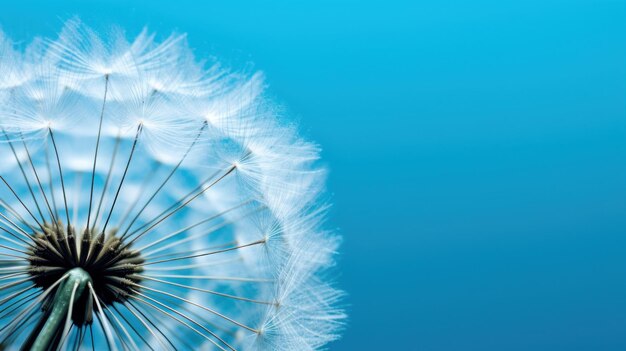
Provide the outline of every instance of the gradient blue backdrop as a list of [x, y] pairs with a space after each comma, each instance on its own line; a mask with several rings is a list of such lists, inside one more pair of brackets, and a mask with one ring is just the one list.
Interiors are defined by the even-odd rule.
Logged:
[[350, 318], [344, 339], [331, 345], [332, 350], [626, 350], [626, 1], [529, 0], [354, 1], [223, 1], [212, 4], [201, 1], [25, 1], [1, 4], [0, 25], [12, 36], [23, 41], [37, 34], [50, 35], [60, 28], [62, 20], [77, 15], [98, 28], [116, 22], [135, 34], [144, 24], [166, 35], [173, 29], [189, 33], [189, 40], [199, 56], [216, 55], [237, 68], [251, 61], [267, 74], [272, 93], [299, 119], [305, 135], [324, 146], [323, 156], [331, 169], [329, 184], [335, 204], [330, 224], [345, 233], [338, 283], [347, 290]]

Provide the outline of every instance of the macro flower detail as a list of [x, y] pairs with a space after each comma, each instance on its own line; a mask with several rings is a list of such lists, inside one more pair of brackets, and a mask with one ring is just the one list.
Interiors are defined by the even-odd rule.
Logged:
[[162, 350], [319, 350], [338, 337], [345, 316], [340, 306], [342, 295], [327, 279], [340, 238], [323, 227], [327, 206], [323, 200], [325, 172], [319, 165], [319, 148], [300, 138], [294, 125], [284, 120], [282, 109], [267, 98], [261, 73], [232, 71], [214, 62], [197, 62], [182, 35], [172, 35], [160, 41], [145, 29], [131, 42], [120, 29], [102, 36], [76, 20], [71, 20], [55, 39], [36, 39], [22, 49], [0, 32], [0, 349], [51, 350], [61, 349]]

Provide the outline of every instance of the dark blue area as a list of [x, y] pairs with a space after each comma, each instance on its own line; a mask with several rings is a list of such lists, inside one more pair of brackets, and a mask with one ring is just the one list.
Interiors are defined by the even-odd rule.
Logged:
[[63, 20], [76, 14], [98, 28], [114, 22], [134, 33], [145, 24], [164, 35], [173, 29], [189, 33], [189, 41], [199, 56], [213, 54], [238, 68], [250, 61], [267, 73], [271, 91], [299, 119], [306, 136], [322, 144], [324, 159], [331, 169], [329, 187], [335, 203], [330, 223], [345, 235], [338, 282], [348, 293], [350, 319], [344, 338], [330, 346], [334, 350], [626, 350], [626, 2], [617, 0], [521, 1], [282, 1], [262, 2], [223, 1], [218, 4], [189, 0], [169, 1], [24, 1], [1, 5], [0, 24], [11, 36], [25, 40], [36, 34], [49, 35], [59, 29]]

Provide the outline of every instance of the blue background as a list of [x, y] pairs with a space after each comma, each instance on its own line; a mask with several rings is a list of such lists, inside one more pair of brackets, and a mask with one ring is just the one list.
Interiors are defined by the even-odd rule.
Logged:
[[216, 55], [237, 68], [251, 61], [267, 74], [272, 92], [300, 121], [304, 134], [324, 146], [323, 157], [331, 169], [329, 187], [335, 202], [330, 223], [344, 234], [338, 282], [348, 293], [350, 319], [343, 339], [331, 345], [332, 350], [626, 350], [626, 2], [617, 0], [433, 1], [227, 1], [211, 4], [201, 1], [180, 0], [171, 2], [147, 1], [25, 1], [1, 4], [0, 24], [12, 37], [26, 41], [35, 34], [51, 35], [59, 30], [63, 20], [76, 15], [99, 29], [115, 22], [134, 34], [145, 24], [164, 35], [173, 30], [189, 33], [189, 40], [199, 56]]

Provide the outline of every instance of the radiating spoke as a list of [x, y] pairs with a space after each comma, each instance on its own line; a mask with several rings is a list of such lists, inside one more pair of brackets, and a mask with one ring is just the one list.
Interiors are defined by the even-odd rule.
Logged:
[[122, 236], [124, 238], [135, 223], [148, 206], [165, 186], [170, 180], [188, 156], [193, 147], [195, 146], [201, 134], [203, 133], [207, 126], [207, 122], [204, 122], [198, 133], [196, 137], [192, 143], [183, 155], [181, 159], [177, 164], [170, 172], [163, 182], [160, 185], [152, 194], [151, 196], [140, 210], [133, 219], [124, 232]]
[[124, 224], [129, 217], [131, 213], [135, 208], [138, 204], [141, 198], [141, 194], [145, 194], [148, 186], [152, 178], [150, 175], [155, 174], [161, 165], [161, 163], [157, 162], [153, 162], [152, 167], [144, 178], [141, 184], [138, 194], [127, 209], [123, 212], [123, 216], [117, 223], [120, 228], [124, 226]]
[[32, 279], [30, 278], [25, 278], [18, 281], [13, 282], [2, 285], [0, 285], [0, 291], [1, 291], [17, 286], [30, 281]]
[[[29, 150], [23, 137], [20, 135], [23, 145], [23, 147], [27, 155], [28, 160], [36, 180], [42, 196], [43, 197], [50, 216], [51, 222], [56, 225], [57, 222], [56, 217], [51, 207], [46, 194], [44, 190], [38, 173], [34, 164]], [[43, 221], [45, 224], [45, 217]]]
[[256, 283], [275, 283], [275, 280], [271, 279], [263, 278], [234, 277], [228, 276], [222, 276], [200, 275], [181, 275], [159, 274], [151, 274], [150, 277], [162, 278], [175, 279], [182, 279], [205, 280], [216, 280], [245, 282]]
[[193, 264], [183, 265], [178, 266], [158, 267], [145, 267], [145, 271], [151, 272], [155, 272], [178, 271], [191, 269], [198, 268], [204, 268], [214, 266], [242, 261], [242, 257], [237, 257], [235, 258], [222, 260], [210, 262], [205, 262]]
[[124, 326], [111, 310], [108, 308], [106, 308], [105, 311], [108, 311], [111, 316], [112, 316], [114, 320], [121, 330], [121, 331], [126, 337], [129, 341], [135, 350], [139, 350], [138, 346], [136, 344]]
[[151, 280], [162, 284], [169, 285], [186, 289], [196, 291], [202, 292], [214, 295], [232, 299], [253, 303], [259, 304], [270, 305], [274, 305], [277, 303], [268, 301], [257, 300], [219, 292], [211, 290], [205, 289], [200, 288], [188, 285], [180, 284], [159, 279], [153, 278], [149, 276], [143, 275], [137, 275], [140, 277], [147, 280]]
[[[209, 181], [203, 182], [202, 181], [201, 185], [189, 194], [182, 198], [185, 199], [190, 195], [197, 191], [193, 196], [181, 204], [176, 207], [179, 202], [176, 202], [169, 208], [156, 217], [154, 218], [160, 218], [151, 224], [133, 239], [129, 243], [129, 245], [133, 243], [144, 235], [152, 230], [164, 221], [185, 207], [200, 196], [222, 180], [230, 174], [236, 169], [236, 166], [231, 166], [226, 172], [217, 179], [204, 188], [204, 184]], [[138, 231], [136, 231], [130, 234], [133, 235]], [[209, 178], [211, 179], [214, 177], [213, 175]], [[198, 192], [197, 189], [202, 189]], [[141, 231], [141, 228], [137, 229]]]
[[[133, 331], [137, 337], [142, 340], [145, 345], [152, 350], [154, 350], [150, 344], [143, 336], [127, 318], [120, 312], [116, 306], [117, 305], [112, 305], [113, 310], [117, 313], [120, 317]], [[125, 306], [128, 310], [130, 308], [126, 306]]]
[[[250, 204], [253, 200], [248, 200], [246, 201], [219, 213], [213, 215], [195, 223], [186, 227], [176, 231], [170, 234], [164, 235], [159, 239], [148, 244], [138, 249], [139, 251], [143, 252], [147, 249], [162, 242], [177, 236], [188, 231], [208, 222], [210, 222], [227, 214], [238, 209]], [[228, 224], [232, 224], [235, 220], [224, 223], [222, 226], [224, 226]], [[209, 230], [209, 233], [215, 230], [214, 227]], [[149, 255], [147, 252], [145, 255]]]
[[100, 199], [96, 211], [94, 218], [95, 218], [94, 222], [91, 228], [92, 231], [94, 231], [97, 224], [100, 213], [109, 185], [112, 174], [114, 168], [116, 157], [118, 153], [119, 147], [121, 140], [120, 135], [116, 138], [114, 148], [112, 153], [111, 160], [100, 197]]
[[201, 305], [186, 299], [179, 297], [175, 295], [162, 290], [155, 289], [144, 286], [145, 285], [133, 284], [139, 287], [156, 293], [168, 296], [177, 300], [182, 301], [189, 304], [200, 308], [206, 311], [226, 320], [242, 328], [246, 329], [252, 332], [257, 333], [259, 331], [246, 325], [222, 314], [210, 308]]
[[[162, 313], [183, 325], [210, 342], [221, 350], [226, 351], [226, 350], [214, 340], [210, 338], [192, 326], [168, 312], [158, 307], [152, 303], [146, 300], [153, 301], [171, 311], [177, 314], [199, 327], [206, 329], [200, 324], [196, 321], [173, 309], [159, 302], [136, 291], [137, 296], [132, 296], [132, 298], [137, 300], [149, 306]], [[237, 351], [236, 350], [224, 342], [227, 347], [233, 351]], [[211, 335], [219, 339], [211, 332], [207, 329], [206, 331]], [[141, 296], [145, 298], [137, 297]]]
[[106, 229], [108, 225], [114, 210], [118, 197], [123, 185], [131, 162], [136, 148], [143, 125], [139, 124], [134, 140], [129, 157], [124, 170], [121, 180], [114, 197], [113, 202], [109, 211], [109, 213], [102, 230], [102, 233], [106, 233]]
[[151, 265], [163, 263], [180, 260], [183, 260], [200, 257], [212, 255], [228, 252], [254, 246], [256, 245], [265, 244], [265, 239], [264, 239], [253, 242], [220, 250], [198, 253], [199, 254], [188, 255], [166, 259], [154, 261], [147, 262], [143, 265]]
[[5, 228], [0, 226], [0, 230], [7, 233], [8, 234], [19, 240], [20, 241], [15, 241], [15, 240], [8, 238], [2, 235], [0, 235], [0, 239], [2, 239], [12, 243], [22, 248], [26, 248], [28, 247], [33, 248], [34, 246], [20, 237], [15, 235], [14, 233]]
[[32, 189], [32, 186], [27, 176], [21, 161], [18, 156], [12, 141], [9, 139], [8, 135], [4, 129], [2, 131], [15, 159], [24, 180], [35, 205], [40, 216], [45, 223], [45, 217], [44, 217], [39, 204]]
[[91, 283], [88, 283], [88, 285], [91, 295], [95, 302], [98, 310], [98, 315], [102, 316], [103, 324], [102, 322], [104, 332], [107, 339], [109, 343], [111, 351], [117, 349], [112, 337], [110, 326], [106, 317], [103, 312], [101, 305], [100, 300], [95, 291]]
[[0, 300], [0, 305], [2, 305], [8, 301], [34, 288], [34, 285], [30, 285], [32, 286], [29, 286], [11, 294], [12, 295], [7, 296]]
[[101, 136], [103, 122], [109, 84], [109, 75], [107, 74], [103, 77], [105, 78], [103, 102], [99, 119], [99, 123], [94, 157], [93, 162], [91, 178], [91, 182], [88, 211], [86, 228], [90, 228], [91, 210], [92, 212], [93, 197], [95, 181], [95, 175]]
[[55, 153], [60, 180], [62, 191], [64, 206], [67, 224], [68, 229], [71, 224], [70, 219], [67, 202], [64, 180], [59, 153], [54, 136], [54, 134], [51, 128], [49, 128], [49, 133], [53, 146], [54, 151]]
[[[0, 199], [0, 205], [1, 205], [13, 216], [20, 222], [25, 226], [32, 230], [33, 232], [37, 230], [34, 225], [33, 225], [29, 223], [11, 206], [5, 201], [2, 199]], [[12, 222], [5, 216], [1, 213], [0, 212], [0, 216], [8, 221]], [[16, 229], [20, 227], [16, 225]]]
[[7, 330], [6, 334], [10, 335], [16, 328], [25, 317], [35, 306], [46, 298], [50, 293], [55, 288], [64, 280], [68, 278], [68, 274], [65, 274], [49, 287], [45, 290], [27, 307], [23, 310], [8, 324], [0, 329], [0, 332]]
[[30, 301], [30, 298], [34, 297], [38, 292], [39, 291], [35, 291], [28, 294], [27, 294], [7, 305], [3, 307], [0, 311], [0, 319], [3, 319], [7, 317], [16, 311], [22, 306]]
[[30, 216], [40, 228], [43, 232], [44, 230], [45, 232], [43, 224], [37, 220], [37, 219], [26, 205], [4, 177], [4, 176], [0, 175], [0, 179], [10, 191]]
[[161, 335], [170, 345], [175, 351], [176, 348], [169, 338], [149, 319], [141, 312], [141, 310], [130, 301], [127, 301], [128, 305], [129, 305], [128, 309], [153, 336], [157, 340], [164, 346], [164, 350], [168, 348], [162, 341], [161, 337], [157, 336], [152, 329], [144, 320], [144, 319], [148, 321]]

